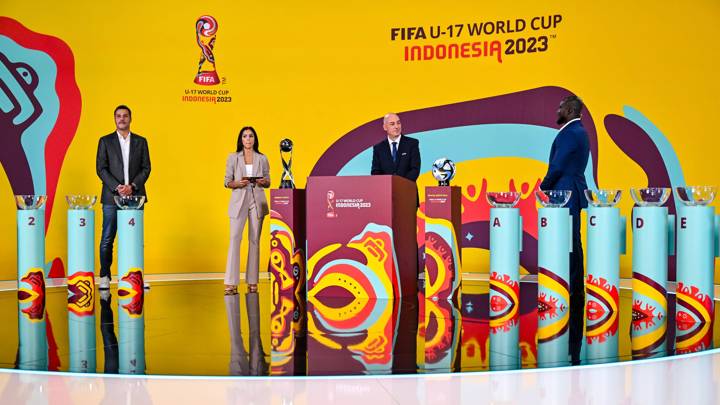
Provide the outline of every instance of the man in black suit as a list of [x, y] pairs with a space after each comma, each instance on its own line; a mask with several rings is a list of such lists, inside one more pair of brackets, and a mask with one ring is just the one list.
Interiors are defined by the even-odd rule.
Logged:
[[414, 182], [417, 180], [420, 172], [421, 161], [418, 140], [413, 138], [401, 135], [402, 131], [401, 121], [398, 115], [393, 113], [388, 113], [383, 120], [383, 128], [387, 134], [387, 138], [374, 146], [373, 153], [371, 175], [398, 175], [406, 178]]
[[151, 170], [151, 166], [148, 147], [146, 139], [136, 134], [130, 132], [131, 114], [130, 108], [124, 105], [119, 105], [114, 112], [116, 131], [100, 138], [97, 152], [96, 165], [96, 171], [103, 184], [101, 196], [103, 214], [102, 233], [99, 252], [101, 265], [100, 276], [100, 289], [109, 289], [109, 285], [111, 276], [110, 269], [112, 262], [113, 245], [117, 229], [117, 212], [118, 208], [114, 200], [114, 196], [126, 196], [135, 195], [146, 196], [145, 185]]

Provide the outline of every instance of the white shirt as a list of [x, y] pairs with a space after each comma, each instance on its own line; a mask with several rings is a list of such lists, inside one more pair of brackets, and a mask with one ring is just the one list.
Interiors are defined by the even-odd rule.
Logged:
[[130, 185], [129, 176], [129, 163], [130, 143], [131, 133], [125, 138], [118, 132], [117, 132], [122, 154], [123, 163], [124, 181], [123, 185]]
[[580, 120], [582, 118], [575, 118], [565, 123], [559, 130], [559, 132], [561, 131], [572, 122]]
[[246, 176], [251, 177], [253, 176], [253, 164], [245, 164]]
[[[399, 135], [397, 139], [393, 141], [389, 136], [387, 137], [390, 150], [391, 157], [392, 157], [392, 153], [393, 147], [392, 143], [395, 142], [397, 143], [396, 147], [399, 152], [399, 145], [402, 135]], [[398, 157], [399, 159], [399, 156]]]

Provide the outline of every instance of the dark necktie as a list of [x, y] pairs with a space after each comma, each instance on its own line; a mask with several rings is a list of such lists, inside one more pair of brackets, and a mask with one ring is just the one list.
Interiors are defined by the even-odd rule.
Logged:
[[397, 142], [392, 142], [392, 158], [394, 163], [397, 163]]

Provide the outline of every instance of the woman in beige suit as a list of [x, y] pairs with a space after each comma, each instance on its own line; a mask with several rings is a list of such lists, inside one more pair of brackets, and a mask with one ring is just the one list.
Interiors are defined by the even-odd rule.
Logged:
[[225, 295], [237, 294], [237, 286], [239, 282], [239, 250], [245, 223], [248, 222], [248, 236], [249, 242], [246, 272], [246, 281], [248, 285], [248, 291], [253, 292], [257, 291], [259, 267], [259, 244], [260, 234], [264, 217], [269, 211], [264, 189], [270, 186], [269, 166], [267, 157], [259, 152], [259, 144], [257, 135], [253, 127], [243, 127], [240, 132], [237, 142], [237, 152], [230, 154], [227, 159], [224, 186], [232, 190], [228, 213], [230, 218], [230, 243], [227, 260], [225, 276]]

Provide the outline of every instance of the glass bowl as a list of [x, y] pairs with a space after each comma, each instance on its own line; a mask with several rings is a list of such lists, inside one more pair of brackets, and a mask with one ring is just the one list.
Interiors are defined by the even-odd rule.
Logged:
[[604, 189], [592, 190], [586, 189], [584, 192], [586, 198], [591, 206], [598, 207], [612, 207], [616, 205], [620, 200], [622, 194], [622, 190], [612, 189]]
[[145, 196], [115, 196], [114, 199], [116, 204], [119, 208], [123, 210], [132, 209], [141, 209], [145, 201]]
[[15, 199], [18, 210], [29, 210], [38, 209], [43, 206], [47, 199], [47, 195], [15, 195]]
[[70, 209], [77, 210], [84, 210], [91, 209], [97, 200], [97, 196], [91, 195], [67, 195], [66, 200]]
[[641, 207], [660, 207], [666, 203], [671, 193], [671, 188], [653, 187], [647, 188], [631, 188], [630, 193], [632, 198], [637, 205]]
[[561, 208], [565, 206], [568, 202], [572, 194], [571, 190], [543, 190], [537, 189], [535, 195], [537, 200], [543, 207], [548, 208]]
[[492, 207], [499, 208], [511, 208], [516, 205], [520, 198], [520, 193], [516, 192], [486, 192], [486, 198], [488, 202]]
[[676, 187], [676, 195], [685, 206], [706, 206], [713, 202], [716, 192], [716, 186], [683, 186], [681, 187]]

